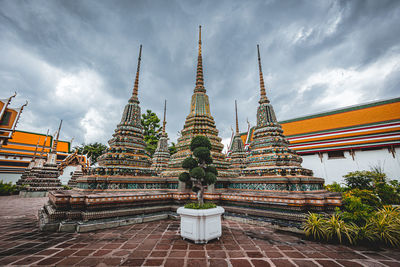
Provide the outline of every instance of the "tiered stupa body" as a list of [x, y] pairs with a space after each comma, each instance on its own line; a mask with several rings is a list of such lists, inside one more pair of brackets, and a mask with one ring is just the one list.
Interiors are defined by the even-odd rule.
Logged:
[[152, 163], [152, 168], [158, 173], [160, 173], [167, 168], [169, 160], [170, 160], [170, 153], [168, 147], [168, 136], [165, 130], [166, 120], [166, 101], [165, 99], [164, 110], [164, 117], [163, 122], [162, 133], [157, 145], [157, 147], [153, 156]]
[[232, 170], [236, 171], [240, 175], [240, 171], [246, 167], [246, 159], [247, 157], [243, 141], [241, 138], [239, 131], [238, 117], [237, 112], [237, 104], [235, 100], [236, 127], [236, 132], [233, 138], [232, 144], [231, 148], [232, 147], [230, 155], [230, 161], [232, 166]]
[[199, 46], [197, 70], [196, 81], [196, 85], [191, 99], [190, 112], [186, 119], [184, 126], [181, 132], [181, 136], [178, 138], [176, 147], [177, 151], [173, 156], [172, 154], [167, 170], [161, 173], [161, 177], [178, 177], [180, 173], [184, 171], [181, 166], [184, 159], [191, 155], [190, 147], [190, 143], [193, 138], [198, 135], [204, 135], [208, 137], [212, 146], [211, 153], [213, 160], [213, 165], [218, 169], [218, 177], [231, 177], [236, 175], [230, 168], [230, 163], [225, 159], [225, 155], [222, 153], [223, 147], [222, 140], [218, 135], [214, 119], [211, 115], [209, 101], [204, 85], [202, 59], [201, 46], [201, 28], [200, 26], [199, 37]]
[[100, 156], [98, 160], [99, 166], [93, 170], [93, 174], [100, 175], [121, 175], [148, 176], [154, 174], [154, 172], [151, 168], [151, 159], [149, 153], [145, 150], [146, 145], [143, 134], [144, 130], [141, 121], [141, 111], [138, 98], [138, 89], [141, 53], [142, 45], [140, 48], [136, 77], [132, 95], [125, 107], [121, 120], [117, 127], [113, 136], [108, 142], [110, 146], [104, 154]]
[[47, 155], [47, 161], [42, 156], [43, 152], [35, 164], [28, 176], [25, 180], [25, 184], [28, 185], [26, 191], [39, 191], [62, 190], [63, 188], [61, 182], [59, 178], [60, 174], [56, 161], [57, 157], [57, 150], [58, 140], [62, 124], [61, 120], [59, 128], [56, 134], [56, 138], [54, 140], [53, 145]]
[[261, 95], [257, 112], [257, 125], [254, 131], [254, 137], [250, 147], [250, 152], [247, 159], [247, 166], [241, 173], [247, 177], [262, 178], [267, 178], [266, 181], [271, 183], [266, 185], [265, 190], [294, 191], [306, 191], [319, 190], [323, 189], [323, 179], [313, 177], [312, 171], [301, 167], [302, 159], [296, 152], [288, 147], [289, 143], [283, 133], [282, 127], [277, 121], [274, 110], [266, 95], [261, 65], [260, 55], [258, 50], [259, 69], [260, 79], [260, 93]]

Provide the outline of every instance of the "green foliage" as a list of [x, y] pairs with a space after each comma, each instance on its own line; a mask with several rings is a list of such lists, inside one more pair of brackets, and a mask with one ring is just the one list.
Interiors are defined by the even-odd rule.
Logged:
[[372, 240], [381, 242], [387, 245], [398, 247], [400, 247], [400, 211], [398, 207], [396, 208], [387, 206], [378, 210], [371, 218], [367, 225], [371, 234]]
[[368, 216], [363, 224], [358, 225], [352, 222], [346, 221], [343, 216], [344, 214], [339, 211], [327, 217], [320, 214], [309, 213], [309, 214], [306, 220], [303, 224], [303, 229], [306, 236], [318, 240], [324, 240], [342, 243], [346, 242], [352, 244], [363, 242], [368, 242], [376, 245], [383, 244], [389, 246], [400, 247], [400, 211], [399, 207], [385, 206], [373, 212]]
[[333, 214], [330, 218], [326, 220], [326, 226], [325, 231], [327, 240], [336, 240], [340, 243], [341, 243], [345, 240], [346, 240], [351, 244], [353, 244], [354, 240], [354, 227], [355, 225], [351, 223], [347, 223], [341, 218], [340, 214]]
[[192, 177], [199, 180], [203, 179], [205, 176], [205, 172], [203, 168], [201, 167], [196, 167], [192, 169], [191, 169], [189, 173], [191, 177]]
[[0, 195], [9, 195], [16, 194], [19, 190], [18, 186], [10, 182], [8, 183], [4, 183], [3, 180], [0, 180]]
[[339, 183], [335, 182], [331, 183], [333, 184], [327, 185], [326, 184], [325, 189], [331, 192], [345, 192], [346, 188], [341, 186]]
[[202, 205], [197, 204], [199, 203], [189, 203], [183, 206], [186, 208], [191, 209], [207, 209], [216, 208], [216, 204], [210, 203], [205, 203]]
[[[365, 223], [371, 216], [373, 211], [373, 207], [363, 203], [361, 198], [351, 195], [351, 193], [348, 193], [343, 195], [343, 211], [342, 216], [345, 221], [350, 222], [356, 223], [357, 225], [361, 225]], [[340, 209], [339, 211], [336, 212], [340, 212]]]
[[211, 172], [206, 172], [204, 180], [207, 185], [210, 185], [216, 183], [217, 179], [215, 174]]
[[189, 173], [185, 172], [181, 173], [179, 176], [179, 180], [182, 182], [186, 183], [190, 181], [190, 177]]
[[397, 180], [388, 181], [381, 168], [376, 167], [369, 171], [361, 171], [351, 172], [344, 176], [347, 187], [342, 187], [336, 183], [326, 186], [327, 190], [334, 192], [342, 192], [342, 208], [336, 208], [335, 214], [325, 217], [321, 215], [313, 214], [309, 214], [303, 225], [304, 232], [306, 236], [318, 240], [324, 239], [329, 241], [338, 242], [347, 242], [351, 244], [358, 243], [364, 243], [376, 245], [383, 245], [400, 247], [400, 208], [384, 205], [389, 204], [400, 204], [400, 186]]
[[311, 237], [316, 240], [320, 240], [325, 239], [326, 224], [326, 220], [324, 218], [321, 214], [311, 213], [310, 212], [306, 220], [303, 224], [303, 229], [307, 237]]
[[217, 177], [218, 173], [217, 169], [213, 166], [208, 166], [205, 171], [208, 172], [210, 172], [216, 175]]
[[382, 206], [382, 205], [379, 198], [375, 195], [374, 191], [370, 190], [361, 190], [356, 188], [347, 192], [344, 197], [345, 197], [348, 195], [349, 195], [361, 198], [362, 203], [368, 205], [372, 207], [378, 207]]
[[63, 189], [67, 190], [71, 190], [73, 188], [67, 185], [62, 185]]
[[191, 157], [186, 158], [183, 162], [182, 165], [182, 167], [185, 169], [190, 169], [194, 168], [198, 166], [198, 162], [193, 158]]
[[209, 157], [210, 159], [210, 150], [208, 148], [204, 147], [196, 147], [193, 152], [194, 156], [198, 158], [201, 161], [206, 161]]
[[400, 194], [397, 188], [390, 183], [383, 182], [381, 181], [377, 181], [379, 182], [375, 182], [374, 189], [374, 190], [380, 199], [383, 205], [396, 204], [400, 204]]
[[177, 151], [176, 144], [173, 142], [170, 143], [172, 144], [168, 147], [170, 155], [172, 155], [176, 153]]
[[152, 155], [153, 155], [157, 147], [158, 140], [160, 139], [162, 129], [160, 125], [160, 120], [155, 113], [150, 110], [147, 110], [145, 114], [142, 114], [141, 122], [143, 126], [144, 130], [144, 139], [146, 143], [146, 150]]
[[343, 176], [345, 178], [346, 186], [350, 188], [351, 189], [357, 188], [358, 189], [371, 189], [374, 178], [376, 175], [380, 176], [377, 173], [369, 171], [357, 171], [353, 172], [350, 172], [347, 174]]
[[200, 147], [205, 147], [211, 150], [211, 144], [209, 140], [206, 136], [197, 136], [193, 138], [190, 145], [190, 150], [193, 151], [197, 148]]
[[103, 154], [106, 151], [107, 147], [106, 145], [96, 142], [95, 143], [83, 144], [79, 146], [74, 147], [74, 150], [78, 149], [78, 153], [82, 155], [88, 155], [88, 157], [91, 157], [91, 161], [92, 163], [96, 163], [99, 156]]

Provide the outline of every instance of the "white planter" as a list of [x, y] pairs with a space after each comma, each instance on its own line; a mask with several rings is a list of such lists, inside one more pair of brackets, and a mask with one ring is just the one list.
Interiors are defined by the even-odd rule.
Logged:
[[181, 218], [181, 236], [184, 238], [192, 240], [196, 243], [206, 243], [210, 240], [220, 237], [222, 233], [221, 216], [224, 212], [223, 208], [218, 206], [218, 207], [210, 209], [189, 209], [182, 207], [178, 208], [177, 212]]

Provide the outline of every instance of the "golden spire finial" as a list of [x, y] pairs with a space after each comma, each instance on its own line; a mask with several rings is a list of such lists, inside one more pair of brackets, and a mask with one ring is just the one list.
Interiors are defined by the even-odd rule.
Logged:
[[162, 134], [165, 134], [166, 117], [166, 108], [167, 100], [165, 100], [164, 107], [164, 116], [163, 121]]
[[205, 92], [203, 75], [202, 56], [201, 45], [202, 47], [201, 36], [201, 24], [199, 27], [199, 40], [198, 59], [197, 69], [196, 78], [196, 86], [194, 91], [197, 92]]
[[268, 97], [267, 99], [266, 94], [264, 82], [262, 70], [261, 61], [259, 47], [258, 43], [257, 45], [258, 59], [259, 67], [260, 85], [260, 101], [258, 102], [263, 103], [268, 102]]
[[138, 59], [137, 70], [134, 86], [133, 92], [133, 96], [138, 96], [138, 91], [139, 77], [140, 67], [141, 57], [142, 49], [142, 45], [140, 45], [139, 55]]
[[235, 107], [236, 121], [236, 134], [239, 134], [239, 128], [238, 119], [237, 106], [237, 102], [235, 99]]

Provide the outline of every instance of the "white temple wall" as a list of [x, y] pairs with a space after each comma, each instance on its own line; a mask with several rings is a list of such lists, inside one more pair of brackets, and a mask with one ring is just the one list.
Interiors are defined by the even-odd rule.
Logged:
[[353, 171], [369, 170], [373, 167], [380, 166], [383, 170], [389, 179], [400, 179], [400, 147], [395, 148], [395, 157], [385, 148], [373, 150], [364, 150], [366, 151], [355, 150], [354, 161], [349, 151], [344, 151], [344, 158], [328, 158], [328, 153], [322, 153], [322, 163], [318, 154], [306, 155], [302, 155], [303, 161], [302, 166], [309, 169], [314, 170], [314, 177], [320, 177], [325, 179], [325, 184], [330, 184], [335, 181], [339, 183], [345, 182], [344, 181], [343, 175]]
[[71, 177], [73, 172], [76, 170], [76, 166], [68, 166], [63, 170], [63, 174], [59, 176], [59, 179], [62, 181], [60, 182], [64, 185], [67, 185], [69, 180], [70, 180]]
[[13, 182], [12, 183], [14, 184], [19, 180], [22, 174], [23, 173], [0, 173], [0, 180], [1, 180], [5, 183]]

